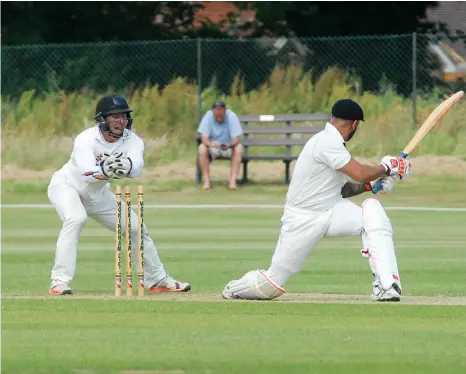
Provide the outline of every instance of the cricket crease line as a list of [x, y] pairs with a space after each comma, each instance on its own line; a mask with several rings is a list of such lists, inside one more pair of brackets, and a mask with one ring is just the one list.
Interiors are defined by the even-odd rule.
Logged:
[[[360, 304], [387, 305], [387, 303], [379, 303], [371, 301], [367, 295], [345, 294], [328, 294], [306, 293], [288, 293], [275, 300], [267, 301], [226, 300], [224, 300], [218, 293], [199, 293], [197, 294], [170, 294], [148, 295], [141, 297], [114, 296], [109, 294], [84, 294], [60, 296], [41, 295], [2, 295], [2, 301], [11, 300], [56, 300], [61, 302], [84, 300], [105, 300], [110, 301], [127, 300], [157, 302], [222, 302], [245, 303], [261, 303], [268, 304], [273, 303], [286, 304], [295, 303], [326, 304], [330, 303], [337, 304]], [[442, 306], [466, 306], [466, 296], [440, 296], [404, 296], [400, 302], [389, 304], [393, 305], [419, 305]]]
[[[144, 209], [155, 209], [283, 209], [284, 205], [260, 204], [170, 204], [166, 205], [162, 204], [145, 204]], [[385, 207], [384, 210], [397, 211], [427, 211], [450, 212], [466, 212], [466, 207], [453, 208], [449, 207], [436, 207], [422, 206], [404, 207], [394, 206], [392, 207]], [[0, 207], [8, 209], [50, 209], [55, 208], [50, 204], [2, 204]]]

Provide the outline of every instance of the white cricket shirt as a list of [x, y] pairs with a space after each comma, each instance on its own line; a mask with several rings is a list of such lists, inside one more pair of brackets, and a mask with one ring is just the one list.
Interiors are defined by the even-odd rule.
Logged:
[[64, 178], [68, 184], [75, 188], [82, 196], [92, 194], [93, 191], [101, 190], [109, 182], [106, 180], [100, 180], [90, 176], [83, 176], [84, 173], [92, 171], [102, 174], [100, 164], [104, 154], [123, 153], [122, 157], [127, 157], [131, 159], [132, 163], [132, 169], [129, 176], [131, 178], [137, 177], [141, 172], [144, 166], [144, 142], [133, 131], [125, 130], [126, 134], [130, 135], [119, 138], [115, 143], [110, 143], [105, 140], [98, 126], [96, 126], [85, 130], [78, 135], [74, 141], [73, 148], [70, 159], [61, 169], [54, 173], [56, 176]]
[[327, 123], [324, 130], [316, 134], [307, 142], [299, 156], [295, 166], [287, 194], [286, 199], [286, 204], [291, 206], [313, 210], [327, 210], [332, 208], [338, 201], [342, 199], [341, 190], [347, 180], [346, 175], [336, 170], [346, 165], [350, 161], [351, 156], [345, 146], [343, 138], [337, 129], [329, 123]]

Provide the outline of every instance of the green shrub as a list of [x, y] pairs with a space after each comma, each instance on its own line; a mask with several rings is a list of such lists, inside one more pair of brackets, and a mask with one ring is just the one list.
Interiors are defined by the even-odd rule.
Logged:
[[[383, 153], [399, 154], [416, 130], [412, 117], [412, 101], [398, 96], [393, 88], [387, 83], [378, 94], [359, 92], [357, 78], [344, 74], [336, 68], [330, 68], [314, 83], [310, 74], [304, 74], [297, 66], [286, 69], [275, 68], [267, 82], [254, 91], [246, 92], [243, 84], [238, 78], [233, 82], [232, 95], [226, 98], [229, 107], [239, 114], [329, 113], [332, 104], [340, 98], [351, 97], [361, 104], [365, 112], [366, 122], [362, 123], [357, 134], [348, 146], [355, 155], [367, 157], [379, 156]], [[78, 133], [93, 124], [92, 119], [96, 104], [101, 94], [83, 90], [69, 94], [58, 92], [41, 96], [32, 91], [24, 92], [17, 101], [2, 96], [2, 152], [3, 164], [12, 164], [30, 169], [47, 169], [59, 166], [67, 160], [71, 151], [72, 139]], [[194, 148], [194, 136], [198, 124], [197, 87], [180, 78], [172, 81], [161, 91], [157, 85], [130, 93], [127, 97], [134, 110], [134, 130], [145, 140], [148, 163], [167, 162], [192, 155]], [[462, 100], [423, 141], [415, 151], [417, 155], [453, 155], [466, 158], [465, 137], [466, 100]], [[442, 100], [436, 93], [428, 96], [419, 97], [417, 103], [417, 127]], [[213, 101], [222, 97], [214, 85], [202, 92], [203, 115]], [[281, 152], [277, 149], [267, 148], [267, 152]]]

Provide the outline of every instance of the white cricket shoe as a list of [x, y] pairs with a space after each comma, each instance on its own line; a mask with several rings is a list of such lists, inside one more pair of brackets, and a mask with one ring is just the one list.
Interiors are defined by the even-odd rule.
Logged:
[[169, 292], [188, 292], [191, 288], [190, 284], [178, 281], [169, 276], [167, 276], [150, 287], [148, 291], [152, 293]]
[[373, 290], [371, 296], [371, 301], [394, 302], [399, 302], [401, 299], [401, 290], [399, 286], [395, 283], [392, 284], [391, 288], [384, 290], [381, 285], [379, 280], [373, 283]]
[[72, 289], [65, 285], [58, 285], [49, 289], [48, 293], [51, 295], [71, 295], [72, 293]]

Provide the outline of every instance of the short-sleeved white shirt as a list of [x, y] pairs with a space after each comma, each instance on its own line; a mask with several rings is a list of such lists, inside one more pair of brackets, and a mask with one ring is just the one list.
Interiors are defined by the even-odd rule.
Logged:
[[346, 165], [350, 161], [351, 156], [345, 146], [344, 140], [339, 131], [331, 124], [327, 123], [324, 130], [316, 134], [308, 141], [300, 154], [296, 163], [286, 198], [286, 204], [292, 206], [314, 210], [327, 210], [332, 208], [338, 201], [342, 199], [341, 190], [343, 186], [347, 181], [346, 175], [336, 170]]

